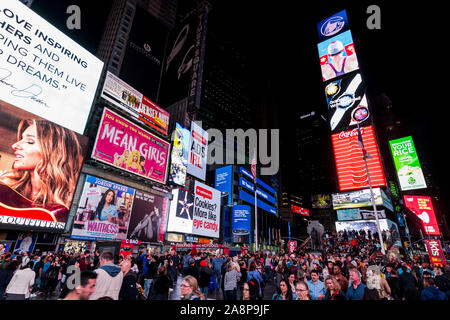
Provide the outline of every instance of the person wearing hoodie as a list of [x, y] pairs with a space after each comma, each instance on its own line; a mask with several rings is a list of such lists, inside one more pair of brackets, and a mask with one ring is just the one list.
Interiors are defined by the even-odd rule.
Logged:
[[424, 285], [424, 289], [421, 294], [421, 300], [448, 300], [446, 294], [438, 289], [435, 285], [434, 278], [433, 280], [431, 277], [427, 277], [423, 279]]
[[207, 261], [205, 260], [201, 260], [200, 262], [199, 275], [199, 279], [198, 283], [200, 290], [200, 291], [204, 296], [206, 301], [207, 298], [210, 281], [212, 274], [213, 276], [213, 271], [210, 264], [208, 265]]
[[157, 256], [153, 255], [152, 255], [150, 259], [147, 260], [146, 264], [146, 268], [147, 272], [144, 276], [145, 282], [144, 291], [145, 289], [145, 294], [148, 298], [149, 297], [150, 291], [152, 284], [153, 279], [156, 277], [158, 271], [158, 267], [159, 263], [157, 261]]
[[136, 300], [137, 295], [138, 293], [136, 284], [137, 282], [137, 274], [130, 269], [132, 264], [129, 259], [125, 259], [120, 266], [123, 273], [123, 279], [119, 294], [119, 300]]
[[89, 300], [96, 300], [106, 296], [111, 298], [114, 300], [118, 300], [120, 290], [122, 285], [123, 279], [123, 274], [121, 268], [117, 266], [113, 263], [114, 256], [111, 252], [106, 251], [101, 254], [100, 259], [100, 267], [94, 271], [97, 273], [95, 292], [90, 296]]

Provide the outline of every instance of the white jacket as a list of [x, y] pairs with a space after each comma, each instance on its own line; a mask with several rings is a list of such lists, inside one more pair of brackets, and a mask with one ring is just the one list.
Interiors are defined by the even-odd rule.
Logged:
[[24, 294], [25, 298], [29, 298], [30, 294], [30, 288], [34, 285], [35, 279], [35, 272], [29, 268], [26, 268], [21, 270], [17, 270], [14, 274], [6, 290], [6, 294]]

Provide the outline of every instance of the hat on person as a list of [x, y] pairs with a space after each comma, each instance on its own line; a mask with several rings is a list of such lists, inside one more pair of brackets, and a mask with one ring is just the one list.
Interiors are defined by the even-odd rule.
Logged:
[[205, 260], [201, 260], [200, 262], [200, 266], [202, 267], [206, 267], [207, 265], [206, 261]]
[[344, 47], [341, 41], [337, 40], [330, 43], [328, 47], [328, 54], [332, 56], [333, 55], [335, 55], [343, 51], [344, 49]]

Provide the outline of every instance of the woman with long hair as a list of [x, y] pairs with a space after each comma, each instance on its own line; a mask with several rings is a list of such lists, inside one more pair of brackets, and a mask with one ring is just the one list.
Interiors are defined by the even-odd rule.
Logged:
[[204, 300], [204, 296], [202, 294], [199, 290], [197, 279], [192, 276], [189, 275], [185, 277], [184, 278], [181, 285], [181, 300]]
[[341, 289], [339, 282], [331, 275], [328, 275], [325, 279], [325, 284], [326, 292], [324, 300], [346, 300], [346, 298], [344, 293]]
[[70, 205], [83, 159], [82, 154], [82, 149], [75, 133], [71, 131], [46, 120], [22, 120], [18, 126], [17, 141], [12, 146], [15, 156], [12, 169], [2, 173], [0, 177], [0, 183], [14, 190], [27, 200], [33, 207], [46, 207], [57, 221], [66, 221]]
[[116, 195], [113, 189], [108, 189], [102, 196], [101, 200], [100, 200], [95, 212], [95, 216], [97, 220], [103, 221], [107, 221], [112, 223], [116, 223], [117, 216], [118, 214], [116, 204], [115, 206]]
[[272, 296], [272, 300], [294, 300], [298, 299], [296, 294], [292, 292], [290, 284], [284, 279], [282, 279], [277, 289], [277, 293], [276, 293]]
[[133, 172], [137, 173], [142, 172], [142, 169], [140, 163], [140, 154], [138, 150], [133, 150], [131, 153], [131, 155], [128, 159], [126, 163], [126, 169]]
[[150, 295], [149, 299], [152, 300], [169, 300], [169, 296], [170, 280], [169, 276], [167, 274], [167, 267], [163, 265], [158, 268], [158, 270], [157, 274], [153, 280], [153, 283], [150, 291]]
[[125, 168], [127, 162], [130, 157], [130, 150], [126, 149], [120, 157], [118, 153], [115, 153], [114, 158], [114, 162], [113, 164], [119, 167], [124, 168]]

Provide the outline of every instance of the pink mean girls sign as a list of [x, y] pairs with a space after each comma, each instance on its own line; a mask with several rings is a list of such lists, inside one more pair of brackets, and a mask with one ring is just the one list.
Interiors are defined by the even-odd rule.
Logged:
[[169, 147], [169, 143], [131, 123], [105, 107], [92, 154], [92, 158], [127, 171], [161, 183], [165, 183], [167, 170]]

